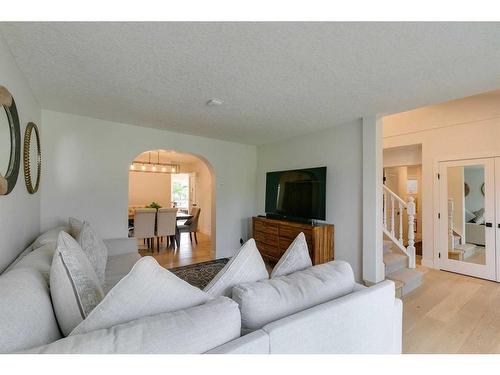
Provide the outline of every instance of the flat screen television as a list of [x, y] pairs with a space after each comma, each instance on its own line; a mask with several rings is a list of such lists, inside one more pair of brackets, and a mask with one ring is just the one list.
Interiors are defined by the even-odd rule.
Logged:
[[271, 218], [283, 219], [306, 222], [312, 220], [326, 220], [326, 167], [272, 172], [266, 173], [266, 199], [265, 208], [267, 216]]

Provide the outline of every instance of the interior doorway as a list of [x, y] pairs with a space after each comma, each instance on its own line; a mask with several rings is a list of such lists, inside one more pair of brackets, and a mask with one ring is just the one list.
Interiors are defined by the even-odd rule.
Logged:
[[[211, 260], [215, 258], [215, 213], [215, 177], [211, 165], [204, 159], [196, 155], [169, 150], [148, 150], [136, 156], [131, 162], [129, 168], [129, 236], [137, 239], [141, 255], [154, 256], [163, 267], [170, 268]], [[169, 228], [165, 233], [160, 230], [159, 224], [168, 213], [175, 211], [175, 216], [167, 227], [174, 225], [176, 235], [172, 238]], [[143, 213], [152, 217], [151, 221], [155, 227], [143, 232]], [[160, 221], [159, 214], [163, 215]]]
[[500, 196], [494, 192], [500, 187], [500, 157], [485, 158], [444, 161], [439, 163], [439, 219], [438, 223], [439, 237], [439, 265], [440, 269], [486, 279], [499, 281], [499, 253], [498, 248], [500, 237]]

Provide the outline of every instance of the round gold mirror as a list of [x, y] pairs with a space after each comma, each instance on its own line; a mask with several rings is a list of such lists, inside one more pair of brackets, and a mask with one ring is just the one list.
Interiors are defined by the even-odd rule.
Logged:
[[14, 99], [8, 90], [4, 87], [0, 85], [0, 195], [7, 195], [13, 190], [16, 184], [19, 172], [20, 156], [20, 130], [17, 110]]
[[26, 186], [29, 193], [33, 194], [37, 192], [40, 184], [41, 168], [41, 153], [40, 140], [38, 128], [35, 123], [29, 122], [25, 130], [23, 155], [24, 163], [24, 173]]

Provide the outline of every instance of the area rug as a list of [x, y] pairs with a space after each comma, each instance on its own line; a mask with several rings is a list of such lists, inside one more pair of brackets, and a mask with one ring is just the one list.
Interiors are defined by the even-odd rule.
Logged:
[[173, 268], [168, 270], [177, 276], [192, 285], [201, 289], [205, 287], [227, 263], [229, 260], [229, 258], [222, 258], [214, 260], [190, 265]]

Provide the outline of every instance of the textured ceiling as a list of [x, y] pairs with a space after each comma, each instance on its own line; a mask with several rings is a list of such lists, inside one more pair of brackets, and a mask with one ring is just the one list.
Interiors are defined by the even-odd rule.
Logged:
[[[43, 108], [150, 127], [252, 144], [261, 144], [333, 126], [370, 114], [387, 114], [500, 88], [500, 24], [496, 23], [0, 23], [0, 30]], [[204, 104], [212, 97], [223, 99], [223, 106], [211, 107]]]

